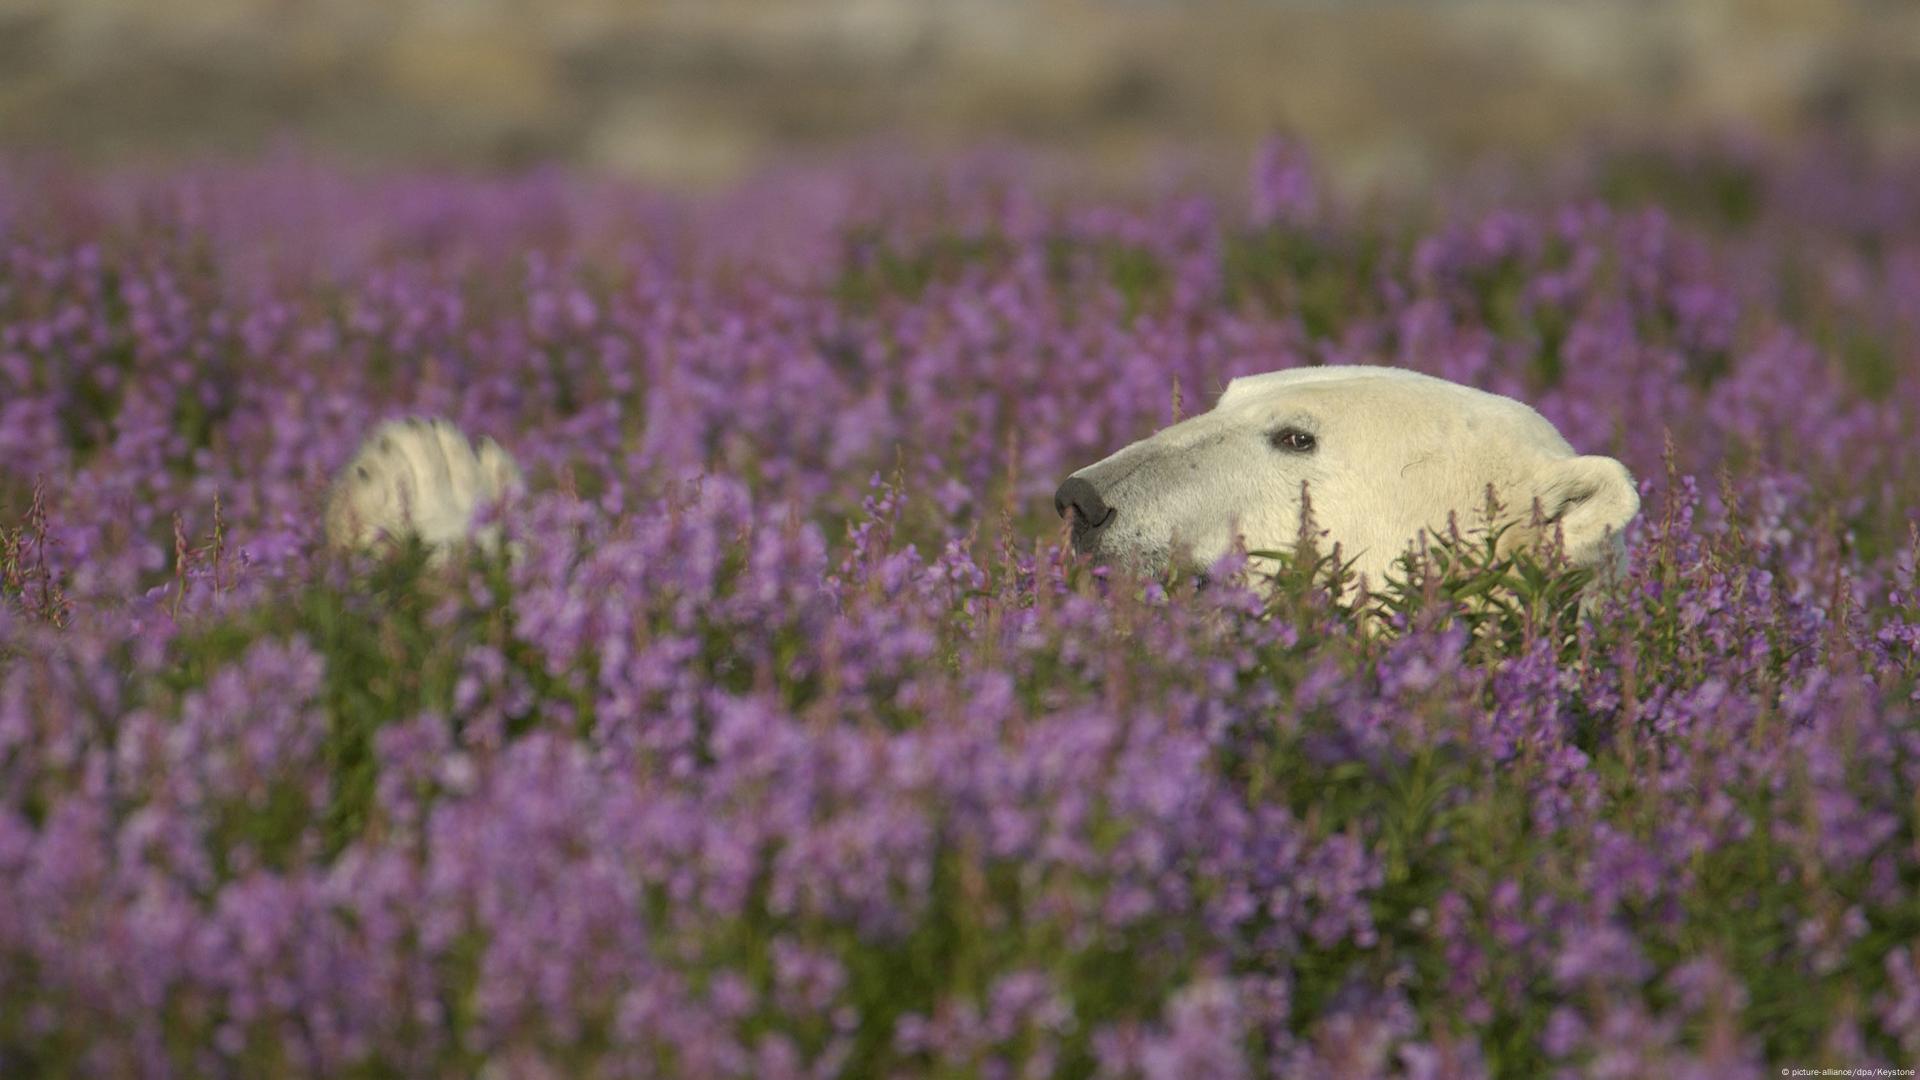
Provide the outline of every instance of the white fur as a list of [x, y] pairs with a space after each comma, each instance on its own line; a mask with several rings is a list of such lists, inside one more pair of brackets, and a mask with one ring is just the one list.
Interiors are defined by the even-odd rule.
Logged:
[[[1504, 520], [1528, 525], [1536, 500], [1547, 522], [1546, 535], [1559, 528], [1569, 557], [1579, 565], [1610, 566], [1622, 550], [1620, 532], [1639, 510], [1634, 479], [1616, 459], [1578, 455], [1547, 420], [1519, 401], [1406, 370], [1357, 366], [1294, 369], [1234, 379], [1210, 412], [1187, 419], [1072, 474], [1093, 484], [1115, 515], [1105, 529], [1077, 530], [1076, 544], [1100, 557], [1151, 569], [1179, 559], [1204, 567], [1229, 551], [1237, 533], [1250, 550], [1290, 550], [1298, 540], [1303, 483], [1309, 492], [1314, 522], [1374, 586], [1423, 533], [1444, 533], [1453, 514], [1463, 532], [1483, 525], [1489, 484], [1507, 510]], [[1310, 433], [1317, 444], [1309, 453], [1274, 448], [1270, 434], [1288, 425]]]
[[[1361, 366], [1304, 368], [1233, 379], [1212, 410], [1169, 427], [1073, 474], [1090, 483], [1115, 513], [1110, 525], [1076, 537], [1076, 544], [1099, 557], [1152, 569], [1176, 559], [1204, 566], [1230, 551], [1237, 536], [1249, 550], [1289, 550], [1298, 539], [1303, 483], [1310, 494], [1315, 525], [1375, 585], [1424, 532], [1441, 533], [1453, 516], [1464, 531], [1481, 525], [1489, 484], [1507, 511], [1504, 521], [1529, 525], [1535, 503], [1577, 564], [1604, 567], [1619, 558], [1622, 530], [1638, 512], [1639, 498], [1629, 471], [1611, 457], [1578, 456], [1548, 421], [1518, 401], [1403, 369]], [[413, 533], [438, 550], [460, 543], [471, 533], [477, 512], [524, 489], [515, 460], [490, 438], [475, 445], [445, 420], [390, 421], [374, 431], [332, 485], [325, 516], [328, 541], [339, 548], [366, 548]], [[1314, 450], [1302, 454], [1271, 446], [1270, 434], [1288, 425], [1314, 435]]]
[[483, 438], [477, 446], [447, 421], [416, 419], [384, 423], [370, 435], [331, 486], [325, 516], [328, 541], [339, 549], [367, 548], [412, 534], [439, 550], [466, 539], [481, 508], [499, 503], [524, 488], [521, 473], [511, 456], [490, 438]]

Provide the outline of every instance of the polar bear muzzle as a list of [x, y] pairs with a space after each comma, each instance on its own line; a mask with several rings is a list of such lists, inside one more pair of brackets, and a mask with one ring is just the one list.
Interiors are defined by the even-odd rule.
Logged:
[[1097, 550], [1103, 533], [1117, 516], [1117, 509], [1107, 504], [1093, 482], [1078, 476], [1071, 476], [1055, 491], [1055, 511], [1064, 518], [1071, 517], [1071, 535], [1074, 548], [1084, 554], [1091, 554]]

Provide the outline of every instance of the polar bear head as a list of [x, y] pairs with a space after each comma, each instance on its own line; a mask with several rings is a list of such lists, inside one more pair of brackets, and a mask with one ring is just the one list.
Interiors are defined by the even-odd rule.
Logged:
[[1572, 562], [1598, 568], [1611, 565], [1621, 549], [1621, 531], [1639, 510], [1637, 489], [1626, 468], [1613, 458], [1577, 455], [1551, 423], [1519, 401], [1402, 369], [1334, 366], [1288, 370], [1233, 379], [1211, 411], [1185, 420], [1072, 474], [1056, 492], [1056, 509], [1071, 521], [1075, 549], [1104, 560], [1151, 571], [1176, 560], [1205, 568], [1242, 538], [1248, 550], [1285, 550], [1298, 540], [1304, 486], [1317, 527], [1374, 586], [1421, 535], [1445, 533], [1451, 514], [1463, 531], [1484, 524], [1489, 485], [1504, 508], [1510, 535], [1527, 535], [1537, 503], [1549, 537], [1557, 528]]
[[[415, 534], [439, 557], [475, 532], [475, 520], [485, 506], [500, 506], [525, 489], [521, 471], [512, 457], [489, 437], [475, 443], [447, 420], [414, 418], [387, 422], [371, 433], [331, 486], [323, 516], [328, 543], [338, 550], [369, 549]], [[495, 534], [489, 527], [478, 534], [484, 537]]]

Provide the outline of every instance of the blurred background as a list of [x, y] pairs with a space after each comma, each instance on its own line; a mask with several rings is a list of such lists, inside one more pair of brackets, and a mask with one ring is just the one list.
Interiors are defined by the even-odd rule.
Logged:
[[1279, 131], [1305, 139], [1337, 183], [1409, 184], [1488, 153], [1520, 161], [1587, 136], [1730, 132], [1763, 139], [1837, 127], [1873, 147], [1906, 147], [1920, 119], [1920, 2], [1900, 0], [660, 0], [0, 0], [0, 148], [50, 150], [84, 161], [128, 162], [256, 153], [287, 143], [356, 161], [492, 168], [556, 161], [682, 187], [722, 183], [775, 159], [882, 139], [929, 151], [993, 141], [1042, 146], [1110, 178], [1140, 175], [1165, 150], [1241, 169], [1254, 140]]

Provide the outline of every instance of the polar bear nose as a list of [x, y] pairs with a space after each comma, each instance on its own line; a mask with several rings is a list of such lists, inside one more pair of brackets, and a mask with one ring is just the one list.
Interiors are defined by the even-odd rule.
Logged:
[[1071, 509], [1074, 516], [1073, 526], [1076, 533], [1100, 529], [1110, 523], [1117, 511], [1106, 504], [1093, 484], [1088, 480], [1078, 477], [1070, 477], [1056, 490], [1055, 501], [1057, 513], [1064, 518]]

